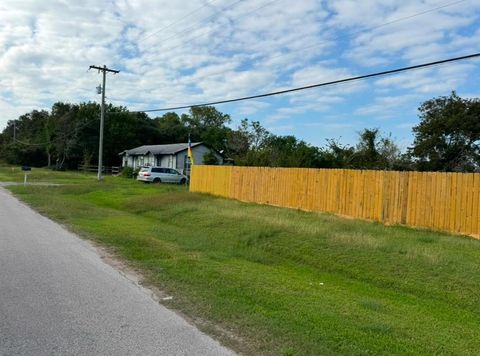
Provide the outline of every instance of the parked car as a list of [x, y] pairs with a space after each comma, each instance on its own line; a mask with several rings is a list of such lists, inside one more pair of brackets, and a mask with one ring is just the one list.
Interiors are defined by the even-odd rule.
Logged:
[[147, 183], [160, 183], [162, 182], [167, 183], [171, 183], [184, 184], [188, 181], [188, 177], [182, 174], [178, 171], [174, 169], [162, 167], [147, 166], [149, 167], [142, 167], [139, 172], [137, 176], [137, 180]]

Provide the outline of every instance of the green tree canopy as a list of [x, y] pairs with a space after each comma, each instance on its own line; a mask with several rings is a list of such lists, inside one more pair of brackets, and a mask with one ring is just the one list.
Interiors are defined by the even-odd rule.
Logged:
[[410, 148], [410, 154], [416, 162], [417, 169], [421, 170], [442, 171], [463, 171], [468, 172], [480, 170], [480, 99], [463, 99], [453, 91], [450, 96], [443, 96], [429, 100], [423, 103], [419, 109], [420, 113], [420, 123], [412, 129], [415, 135], [414, 145]]
[[401, 157], [401, 153], [391, 136], [382, 136], [378, 128], [369, 129], [367, 128], [359, 133], [359, 140], [356, 147], [356, 150], [351, 157], [350, 164], [353, 168], [370, 169], [398, 169], [399, 164]]
[[[172, 111], [151, 120], [145, 113], [131, 113], [125, 107], [108, 104], [106, 109], [104, 147], [104, 161], [106, 166], [120, 164], [119, 152], [142, 145], [187, 142], [189, 135], [192, 141], [201, 141], [234, 161], [236, 165], [257, 166], [286, 167], [388, 169], [397, 169], [399, 158], [399, 151], [391, 137], [385, 137], [380, 134], [378, 129], [366, 129], [359, 133], [359, 142], [354, 146], [345, 146], [334, 140], [328, 140], [325, 147], [319, 148], [309, 144], [291, 135], [283, 136], [275, 135], [270, 132], [257, 121], [242, 120], [236, 129], [229, 127], [231, 120], [230, 116], [219, 111], [213, 107], [195, 107], [180, 116]], [[98, 141], [100, 105], [91, 102], [76, 104], [58, 102], [53, 105], [51, 111], [33, 111], [20, 117], [17, 121], [17, 143], [12, 142], [13, 122], [10, 121], [0, 137], [2, 145], [2, 154], [9, 162], [61, 168], [76, 168], [80, 163], [96, 164], [98, 155]], [[215, 163], [214, 154], [206, 157], [207, 163]]]

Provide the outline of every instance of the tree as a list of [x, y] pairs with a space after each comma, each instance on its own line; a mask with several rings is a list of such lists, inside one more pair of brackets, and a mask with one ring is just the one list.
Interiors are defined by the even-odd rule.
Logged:
[[480, 170], [480, 99], [462, 99], [453, 91], [450, 96], [443, 96], [426, 101], [419, 108], [421, 122], [412, 129], [415, 135], [414, 144], [409, 150], [411, 156], [415, 161], [418, 170], [471, 172]]
[[15, 163], [33, 165], [39, 165], [39, 162], [47, 161], [47, 157], [44, 143], [46, 139], [45, 134], [45, 126], [49, 115], [47, 111], [40, 111], [34, 110], [31, 112], [20, 116], [16, 121], [16, 142], [13, 142], [13, 123], [11, 120], [4, 131], [4, 135], [8, 135], [9, 139], [5, 140], [6, 146], [4, 147], [3, 154], [8, 163]]
[[[83, 115], [77, 115], [83, 105], [70, 104], [70, 103], [57, 102], [52, 107], [50, 116], [54, 126], [54, 134], [51, 142], [47, 143], [47, 146], [53, 146], [52, 156], [55, 157], [55, 169], [63, 169], [66, 162], [71, 156], [75, 157], [75, 147], [81, 140], [79, 127], [84, 130], [87, 129], [88, 119]], [[83, 152], [87, 151], [84, 147]], [[96, 112], [99, 113], [98, 108]]]
[[390, 134], [388, 137], [380, 137], [380, 139], [377, 148], [379, 155], [379, 166], [381, 169], [394, 170], [410, 170], [410, 163], [407, 156], [402, 154], [400, 149], [393, 139]]
[[[98, 156], [98, 141], [100, 106], [92, 102], [77, 104], [73, 104], [58, 102], [53, 105], [50, 114], [46, 111], [33, 111], [21, 116], [16, 120], [17, 132], [17, 143], [13, 144], [13, 122], [9, 122], [2, 134], [3, 147], [1, 154], [9, 163], [20, 164], [28, 164], [36, 166], [53, 166], [54, 161], [56, 169], [75, 168], [81, 163], [90, 163], [95, 164]], [[129, 113], [125, 107], [116, 107], [111, 104], [107, 106], [105, 121], [104, 154], [104, 161], [106, 165], [114, 165], [119, 163], [118, 153], [126, 149], [145, 144], [154, 144], [159, 142], [159, 131], [157, 125], [145, 113]]]
[[321, 150], [320, 155], [320, 161], [319, 166], [323, 168], [352, 168], [352, 160], [355, 153], [354, 147], [343, 145], [334, 139], [327, 139], [327, 147]]
[[218, 165], [219, 163], [217, 157], [213, 151], [209, 151], [204, 155], [203, 160], [203, 162], [202, 163], [206, 165]]
[[231, 158], [238, 160], [246, 156], [251, 147], [249, 136], [249, 121], [245, 117], [241, 122], [237, 130], [232, 130], [228, 133], [227, 140], [227, 145], [226, 154]]
[[[400, 151], [391, 136], [382, 136], [378, 129], [366, 129], [359, 133], [359, 140], [356, 146], [343, 145], [334, 140], [327, 140], [327, 146], [322, 148], [315, 147], [291, 135], [283, 136], [274, 135], [257, 121], [242, 120], [236, 130], [227, 126], [231, 121], [230, 116], [221, 112], [212, 107], [194, 107], [186, 114], [180, 115], [170, 112], [151, 120], [145, 113], [130, 113], [126, 107], [109, 105], [106, 109], [104, 145], [104, 165], [117, 165], [121, 162], [118, 154], [127, 149], [142, 145], [162, 144], [186, 142], [190, 134], [192, 141], [200, 141], [229, 158], [233, 158], [236, 165], [251, 166], [332, 168], [391, 169], [410, 169], [407, 156], [401, 156]], [[13, 144], [13, 121], [9, 122], [0, 137], [2, 148], [1, 155], [11, 163], [23, 163], [40, 166], [51, 166], [54, 161], [56, 169], [76, 169], [79, 164], [96, 164], [98, 153], [100, 105], [92, 102], [76, 104], [58, 102], [53, 105], [50, 113], [46, 111], [33, 111], [21, 116], [16, 120], [17, 128], [17, 143]], [[211, 155], [207, 155], [205, 163], [215, 164], [216, 159]], [[470, 108], [469, 115], [478, 115], [478, 106]]]
[[379, 129], [375, 128], [376, 129], [365, 129], [359, 133], [359, 142], [357, 145], [357, 151], [355, 154], [355, 165], [360, 168], [367, 169], [376, 169], [379, 159], [379, 154], [377, 148], [379, 132]]
[[232, 130], [225, 126], [232, 121], [228, 114], [224, 114], [218, 111], [215, 107], [209, 106], [205, 106], [201, 107], [192, 107], [188, 115], [184, 113], [181, 117], [181, 119], [191, 136], [192, 141], [201, 141], [219, 152], [225, 151], [227, 147], [227, 140], [228, 134]]
[[400, 159], [401, 152], [390, 135], [386, 137], [381, 135], [378, 128], [374, 128], [372, 129], [365, 129], [359, 133], [359, 141], [356, 147], [356, 150], [351, 160], [351, 167], [365, 169], [394, 169], [397, 163]]
[[144, 113], [131, 113], [124, 107], [115, 107], [109, 104], [105, 121], [105, 130], [108, 134], [104, 137], [104, 161], [106, 165], [118, 165], [120, 161], [118, 153], [128, 149], [143, 145], [149, 145], [162, 143], [158, 125]]
[[184, 123], [181, 119], [176, 113], [172, 112], [168, 112], [160, 117], [155, 118], [154, 121], [156, 123], [159, 133], [159, 137], [158, 144], [166, 144], [182, 142], [187, 142], [188, 138], [188, 129]]
[[257, 121], [250, 122], [249, 120], [245, 118], [241, 122], [237, 130], [232, 130], [228, 133], [227, 140], [227, 147], [226, 151], [228, 155], [232, 157], [238, 165], [255, 166], [259, 166], [263, 165], [268, 166], [272, 165], [271, 158], [267, 150], [267, 146], [273, 142], [271, 140], [274, 136]]
[[266, 165], [277, 167], [319, 167], [319, 149], [304, 142], [291, 135], [285, 136], [280, 136], [272, 135], [268, 138], [263, 150], [267, 153], [266, 157], [268, 161]]

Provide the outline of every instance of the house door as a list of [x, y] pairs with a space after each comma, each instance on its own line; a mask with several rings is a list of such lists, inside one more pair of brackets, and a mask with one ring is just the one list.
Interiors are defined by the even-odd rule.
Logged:
[[183, 174], [190, 176], [190, 161], [187, 155], [184, 155], [184, 167]]

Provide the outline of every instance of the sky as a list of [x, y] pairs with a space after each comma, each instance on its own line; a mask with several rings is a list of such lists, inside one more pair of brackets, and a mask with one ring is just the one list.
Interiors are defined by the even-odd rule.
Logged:
[[[296, 87], [480, 52], [480, 1], [476, 0], [296, 0], [200, 0], [178, 1], [156, 0], [97, 0], [75, 1], [1, 0], [0, 5], [0, 130], [17, 117], [32, 110], [49, 109], [57, 101], [75, 103], [101, 100], [95, 89], [101, 82], [101, 73], [87, 68], [94, 65], [120, 70], [119, 75], [108, 74], [106, 89], [107, 102], [134, 110], [144, 110], [227, 99]], [[412, 127], [419, 123], [418, 108], [426, 99], [450, 94], [453, 89], [462, 97], [480, 97], [480, 59], [475, 59], [405, 73], [232, 104], [217, 105], [217, 109], [231, 115], [233, 128], [245, 117], [259, 122], [276, 135], [294, 135], [312, 145], [324, 146], [327, 139], [336, 139], [345, 144], [354, 144], [362, 128], [378, 128], [386, 135], [391, 134], [403, 150], [413, 142]], [[164, 114], [160, 112], [148, 114], [152, 117]]]

